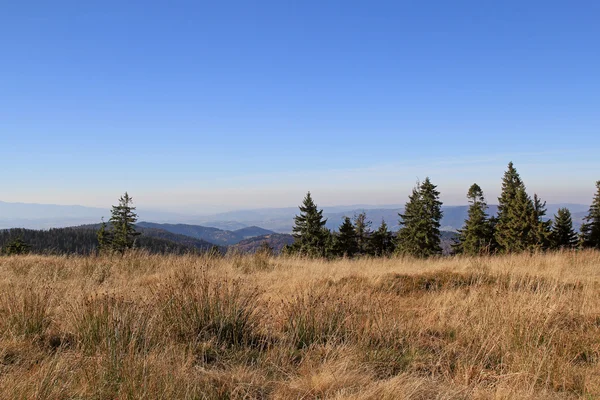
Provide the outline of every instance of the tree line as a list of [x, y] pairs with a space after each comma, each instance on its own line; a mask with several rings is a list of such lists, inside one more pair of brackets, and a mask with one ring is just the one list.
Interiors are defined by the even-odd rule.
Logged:
[[[532, 198], [527, 192], [525, 184], [511, 161], [502, 179], [502, 190], [498, 202], [498, 213], [494, 217], [487, 214], [488, 207], [482, 188], [476, 183], [469, 188], [467, 195], [469, 203], [468, 216], [458, 234], [452, 250], [455, 254], [478, 255], [542, 251], [561, 249], [590, 248], [600, 249], [600, 181], [595, 182], [597, 190], [579, 234], [574, 231], [571, 213], [567, 208], [560, 208], [553, 220], [546, 218], [546, 203], [535, 193]], [[296, 243], [285, 248], [285, 253], [317, 257], [353, 257], [359, 255], [384, 256], [393, 254], [426, 257], [442, 254], [440, 224], [443, 214], [437, 186], [428, 177], [422, 182], [417, 183], [410, 194], [403, 213], [399, 214], [399, 231], [393, 235], [384, 220], [376, 230], [371, 230], [371, 224], [363, 212], [352, 219], [346, 217], [335, 233], [325, 227], [326, 220], [308, 192], [299, 208], [301, 212], [294, 219], [293, 235]]]
[[[560, 249], [591, 248], [600, 249], [600, 181], [595, 182], [597, 190], [579, 234], [574, 231], [571, 213], [567, 208], [560, 208], [552, 221], [546, 218], [546, 203], [535, 193], [532, 198], [511, 161], [502, 179], [502, 191], [498, 201], [498, 213], [494, 217], [487, 214], [488, 207], [481, 187], [475, 183], [468, 189], [467, 196], [469, 204], [468, 215], [452, 247], [455, 254], [477, 255], [511, 253]], [[399, 216], [400, 230], [394, 235], [384, 220], [375, 231], [364, 212], [344, 219], [337, 231], [333, 232], [325, 227], [326, 220], [308, 192], [299, 208], [301, 212], [294, 219], [293, 236], [296, 242], [284, 248], [284, 253], [327, 258], [339, 257], [407, 255], [423, 258], [442, 254], [440, 224], [443, 214], [437, 188], [428, 177], [413, 188], [403, 211]], [[109, 223], [103, 221], [98, 231], [75, 228], [53, 229], [46, 231], [15, 229], [0, 231], [0, 254], [23, 254], [30, 251], [37, 252], [91, 254], [95, 252], [123, 254], [126, 250], [137, 247], [160, 253], [187, 253], [189, 248], [167, 240], [142, 236], [135, 229], [137, 218], [132, 198], [126, 192], [112, 208]]]

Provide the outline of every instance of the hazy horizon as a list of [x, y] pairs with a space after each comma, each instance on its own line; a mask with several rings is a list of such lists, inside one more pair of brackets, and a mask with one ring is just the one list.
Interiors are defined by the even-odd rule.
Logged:
[[[208, 215], [222, 212], [252, 209], [298, 207], [307, 191], [311, 192], [318, 205], [324, 207], [359, 205], [383, 206], [392, 204], [403, 205], [418, 179], [430, 177], [441, 193], [440, 197], [445, 205], [467, 205], [466, 193], [470, 185], [475, 182], [482, 186], [489, 204], [496, 204], [501, 191], [501, 181], [507, 162], [495, 160], [442, 160], [429, 162], [429, 167], [420, 164], [408, 165], [384, 165], [362, 169], [321, 171], [311, 177], [304, 174], [286, 174], [288, 180], [304, 176], [304, 180], [312, 182], [281, 184], [276, 188], [264, 186], [265, 180], [282, 177], [275, 174], [238, 180], [238, 186], [234, 186], [201, 190], [192, 185], [175, 189], [134, 190], [125, 188], [120, 191], [86, 192], [75, 189], [70, 192], [47, 191], [41, 196], [35, 190], [29, 193], [3, 192], [0, 201], [11, 202], [66, 205], [77, 205], [99, 208], [110, 208], [126, 190], [132, 196], [137, 207], [151, 210]], [[552, 159], [555, 155], [547, 153], [521, 155], [512, 158], [531, 195], [536, 192], [543, 200], [553, 204], [567, 203], [580, 204], [590, 204], [595, 190], [595, 169], [592, 162], [585, 159], [569, 166], [543, 159]], [[574, 164], [579, 166], [577, 180], [570, 176]], [[352, 178], [364, 183], [359, 188], [353, 188]], [[428, 175], [418, 173], [419, 170], [430, 171]], [[590, 160], [596, 156], [589, 151]]]

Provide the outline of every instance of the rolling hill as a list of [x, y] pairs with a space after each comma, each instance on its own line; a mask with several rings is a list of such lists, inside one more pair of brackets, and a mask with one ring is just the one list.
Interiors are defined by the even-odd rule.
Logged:
[[164, 230], [176, 234], [183, 235], [202, 240], [218, 245], [225, 246], [236, 244], [246, 239], [253, 237], [272, 234], [272, 231], [255, 226], [246, 227], [235, 231], [223, 230], [216, 228], [197, 225], [179, 224], [162, 224], [147, 222], [141, 222], [136, 225], [142, 228], [150, 228]]
[[284, 246], [293, 244], [294, 240], [293, 236], [289, 234], [284, 234], [273, 233], [265, 235], [258, 236], [243, 240], [240, 242], [230, 247], [233, 250], [242, 253], [254, 253], [266, 242], [273, 250], [276, 254], [280, 253]]
[[[200, 250], [206, 250], [219, 245], [204, 240], [181, 234], [174, 233], [163, 229], [152, 227], [147, 227], [136, 224], [136, 230], [141, 233], [145, 237], [150, 237], [167, 240], [176, 243], [193, 248], [196, 248]], [[95, 232], [100, 228], [100, 224], [90, 224], [86, 225], [83, 225], [72, 227], [74, 229], [89, 229]], [[221, 251], [225, 251], [225, 247], [221, 247]], [[110, 227], [110, 224], [106, 225]]]
[[[31, 252], [38, 254], [78, 254], [82, 255], [95, 254], [97, 247], [96, 228], [92, 225], [87, 226], [60, 228], [54, 228], [47, 230], [34, 230], [19, 228], [0, 230], [0, 248], [16, 238], [21, 238], [31, 246]], [[140, 229], [141, 235], [136, 238], [136, 247], [153, 253], [168, 254], [181, 254], [207, 251], [213, 248], [213, 244], [181, 235], [176, 235], [169, 232], [151, 229]], [[221, 252], [225, 250], [220, 247]]]

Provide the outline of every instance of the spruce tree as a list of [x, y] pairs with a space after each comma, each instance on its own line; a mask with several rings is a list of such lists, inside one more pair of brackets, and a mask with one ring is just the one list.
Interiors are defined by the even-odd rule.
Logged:
[[395, 244], [393, 234], [388, 228], [388, 227], [383, 218], [381, 224], [378, 229], [373, 232], [369, 240], [368, 251], [368, 255], [379, 256], [386, 256], [392, 254], [395, 248]]
[[97, 232], [98, 250], [101, 253], [105, 252], [111, 248], [112, 244], [112, 240], [111, 235], [107, 228], [107, 225], [103, 217], [102, 219], [101, 226]]
[[111, 227], [111, 246], [112, 250], [123, 253], [128, 249], [134, 248], [135, 239], [140, 233], [135, 231], [135, 223], [137, 220], [136, 208], [132, 206], [133, 200], [126, 192], [119, 200], [119, 204], [116, 206], [112, 206], [112, 215], [110, 219]]
[[584, 223], [581, 228], [581, 238], [582, 246], [586, 248], [591, 248], [600, 249], [600, 181], [596, 181], [596, 186], [597, 190], [587, 215], [584, 219]]
[[530, 248], [533, 225], [532, 217], [536, 212], [532, 201], [526, 192], [525, 186], [518, 173], [514, 167], [512, 162], [510, 162], [503, 178], [501, 196], [499, 197], [498, 214], [495, 230], [495, 238], [500, 251], [507, 253], [523, 251]]
[[492, 228], [486, 211], [488, 207], [482, 189], [475, 183], [469, 189], [467, 196], [470, 205], [468, 211], [468, 217], [465, 221], [463, 228], [458, 231], [458, 241], [454, 248], [455, 252], [468, 255], [479, 255], [485, 253], [489, 254], [492, 250]]
[[353, 257], [359, 250], [359, 246], [357, 234], [354, 226], [351, 221], [349, 217], [345, 217], [342, 224], [340, 225], [336, 239], [336, 253], [341, 256]]
[[413, 188], [408, 201], [405, 205], [404, 212], [403, 214], [399, 214], [400, 219], [399, 224], [401, 227], [397, 234], [397, 242], [396, 253], [401, 254], [409, 254], [411, 255], [420, 253], [420, 242], [422, 241], [417, 239], [417, 235], [419, 230], [419, 222], [423, 219], [422, 212], [420, 189], [419, 184]]
[[533, 211], [531, 217], [531, 226], [529, 248], [533, 250], [545, 250], [551, 247], [552, 243], [552, 221], [543, 218], [546, 214], [546, 202], [540, 199], [537, 194], [534, 194], [533, 203]]
[[356, 233], [356, 237], [358, 248], [358, 253], [362, 254], [366, 254], [368, 250], [368, 244], [369, 238], [372, 233], [371, 228], [371, 221], [367, 220], [365, 211], [359, 214], [354, 216], [354, 228]]
[[496, 228], [498, 223], [498, 219], [497, 215], [493, 215], [488, 218], [489, 230], [490, 250], [490, 254], [496, 254], [499, 250], [499, 246], [495, 236]]
[[508, 228], [508, 237], [514, 239], [505, 246], [507, 252], [520, 252], [532, 249], [532, 237], [535, 237], [534, 229], [535, 229], [534, 221], [532, 221], [532, 216], [535, 215], [535, 208], [532, 200], [526, 192], [525, 187], [523, 186], [518, 188], [515, 201], [509, 211], [509, 216], [512, 223]]
[[568, 208], [559, 208], [557, 213], [554, 217], [554, 223], [552, 227], [552, 244], [554, 248], [561, 249], [570, 249], [575, 248], [578, 244], [578, 237], [573, 228], [572, 217]]
[[295, 225], [293, 228], [293, 235], [295, 239], [295, 243], [292, 247], [292, 252], [315, 257], [322, 257], [326, 255], [327, 232], [325, 230], [325, 225], [327, 220], [323, 218], [323, 211], [318, 209], [311, 196], [309, 191], [303, 200], [303, 204], [299, 206], [300, 214], [294, 217]]
[[324, 238], [324, 243], [323, 256], [329, 259], [337, 257], [337, 240], [336, 235], [331, 232], [328, 228], [324, 227], [322, 229], [322, 234]]
[[411, 255], [417, 257], [426, 257], [434, 255], [441, 254], [440, 223], [442, 216], [441, 207], [442, 203], [439, 199], [439, 192], [427, 176], [423, 183], [414, 188], [405, 207], [404, 214], [399, 214], [400, 218], [399, 224], [403, 227], [399, 230], [397, 237], [398, 241], [397, 253], [402, 254]]

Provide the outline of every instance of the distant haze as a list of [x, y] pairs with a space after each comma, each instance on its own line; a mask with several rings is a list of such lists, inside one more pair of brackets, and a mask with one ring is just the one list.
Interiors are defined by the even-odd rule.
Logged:
[[[86, 187], [65, 188], [61, 190], [49, 188], [8, 190], [2, 193], [2, 201], [69, 205], [74, 204], [109, 209], [123, 192], [128, 191], [140, 209], [164, 211], [189, 215], [205, 215], [242, 209], [294, 207], [300, 204], [306, 192], [310, 190], [319, 206], [334, 206], [342, 204], [366, 204], [385, 209], [389, 204], [399, 205], [404, 204], [412, 188], [418, 180], [429, 176], [437, 186], [445, 205], [466, 205], [466, 193], [470, 185], [475, 182], [482, 187], [489, 203], [495, 203], [501, 191], [501, 180], [508, 160], [513, 160], [527, 187], [529, 194], [537, 193], [549, 203], [568, 203], [591, 204], [599, 169], [595, 168], [598, 153], [592, 150], [575, 153], [563, 152], [499, 155], [484, 159], [464, 157], [459, 159], [445, 158], [410, 162], [375, 165], [371, 167], [348, 169], [309, 170], [302, 172], [275, 172], [259, 175], [237, 175], [217, 181], [191, 181], [183, 185], [167, 181], [146, 183], [133, 180], [128, 184], [117, 184], [123, 189]], [[565, 153], [578, 160], [564, 159]]]
[[[256, 226], [280, 233], [291, 233], [294, 216], [299, 213], [298, 207], [287, 207], [283, 208], [272, 208], [250, 209], [205, 215], [176, 213], [138, 208], [139, 221], [179, 224], [192, 224], [228, 230], [236, 230], [247, 227]], [[110, 216], [110, 210], [106, 209], [77, 206], [67, 206], [0, 202], [0, 229], [15, 228], [45, 229], [98, 223], [103, 216], [107, 220]], [[393, 231], [398, 227], [398, 213], [402, 211], [403, 206], [399, 205], [382, 206], [363, 204], [357, 205], [323, 207], [328, 229], [336, 230], [345, 216], [353, 217], [361, 212], [366, 212], [375, 229], [384, 219]], [[460, 206], [443, 206], [444, 216], [441, 229], [448, 230], [459, 229], [467, 215], [467, 205]], [[574, 225], [578, 227], [589, 206], [584, 204], [549, 204], [547, 217], [551, 218], [560, 207], [568, 207], [574, 215]], [[489, 214], [495, 214], [498, 207], [492, 204], [489, 208]]]

